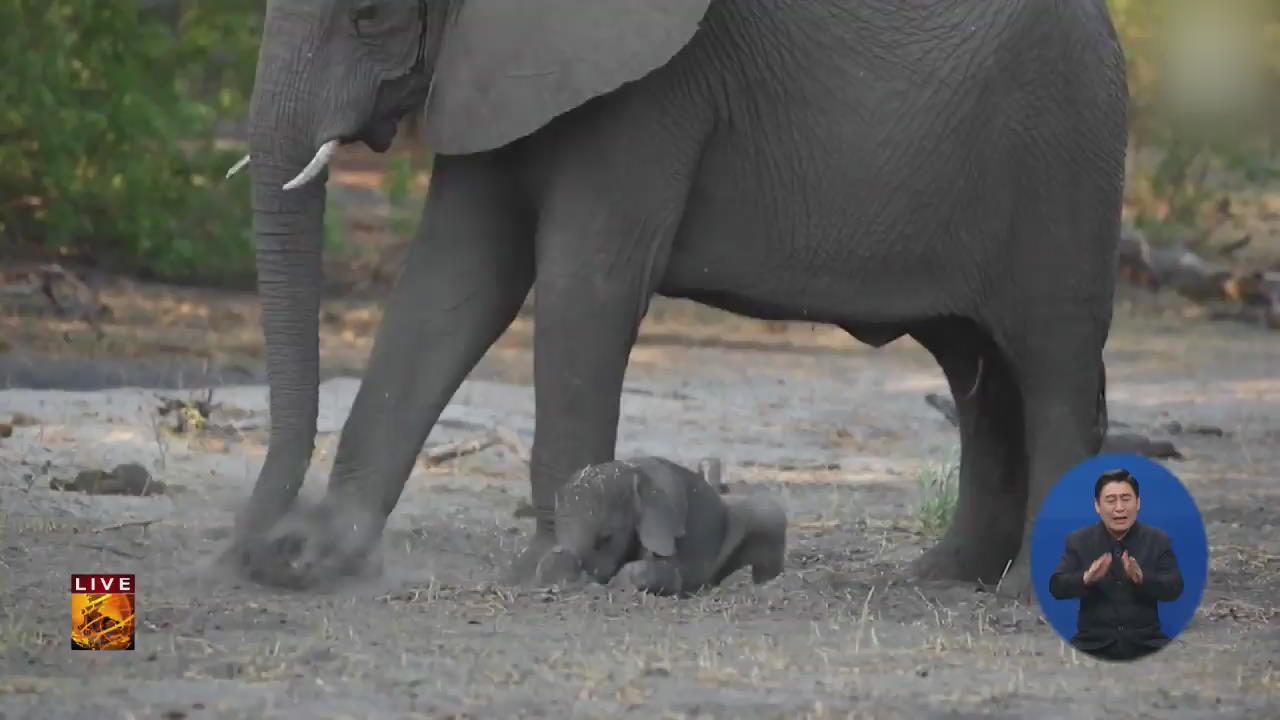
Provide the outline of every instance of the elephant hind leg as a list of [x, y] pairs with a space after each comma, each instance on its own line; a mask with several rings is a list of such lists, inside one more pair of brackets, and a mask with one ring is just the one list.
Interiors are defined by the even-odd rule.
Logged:
[[957, 503], [951, 523], [940, 542], [913, 563], [912, 575], [925, 579], [997, 582], [1021, 546], [1027, 501], [1023, 399], [1008, 357], [981, 326], [963, 318], [946, 318], [927, 322], [911, 330], [911, 335], [933, 355], [946, 375], [956, 405], [961, 443], [961, 456]]
[[[1026, 514], [1020, 550], [1001, 586], [1002, 594], [1029, 600], [1031, 591], [1030, 562], [1031, 532], [1044, 500], [1065, 472], [1100, 451], [1106, 429], [1105, 372], [1102, 356], [1107, 330], [1106, 321], [1085, 313], [1053, 311], [1049, 318], [1037, 317], [1034, 308], [1027, 311], [1028, 327], [1053, 329], [1026, 336], [1013, 351], [1017, 378], [1023, 395], [1027, 490]], [[1082, 488], [1077, 500], [1083, 508], [1093, 506], [1090, 488]]]

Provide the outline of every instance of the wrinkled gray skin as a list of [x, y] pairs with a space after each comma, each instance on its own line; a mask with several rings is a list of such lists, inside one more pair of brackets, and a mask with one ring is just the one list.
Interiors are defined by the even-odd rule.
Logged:
[[[378, 540], [426, 437], [455, 391], [536, 285], [535, 345], [536, 423], [530, 478], [537, 533], [512, 563], [510, 581], [527, 582], [554, 540], [554, 492], [579, 469], [614, 458], [622, 381], [637, 329], [654, 294], [686, 298], [755, 318], [831, 323], [874, 347], [910, 335], [937, 358], [958, 403], [962, 449], [960, 498], [951, 530], [915, 567], [918, 576], [988, 581], [1025, 598], [1029, 589], [1027, 538], [1040, 502], [1063, 471], [1097, 451], [1106, 428], [1104, 348], [1111, 321], [1127, 130], [1125, 63], [1103, 0], [825, 0], [423, 0], [269, 0], [250, 118], [254, 218], [273, 420], [268, 455], [242, 515], [231, 557], [260, 581], [313, 585], [350, 566]], [[317, 332], [325, 175], [287, 191], [282, 189], [330, 139], [387, 148], [399, 116], [425, 102], [426, 138], [437, 154], [429, 198], [342, 434], [325, 505], [363, 508], [362, 521], [330, 520], [285, 531], [277, 525], [294, 501], [312, 454], [317, 415]]]
[[587, 466], [557, 491], [555, 513], [557, 543], [538, 565], [536, 579], [542, 585], [572, 582], [581, 572], [597, 582], [664, 595], [693, 593], [706, 586], [717, 585], [739, 568], [751, 566], [753, 581], [761, 584], [778, 576], [784, 567], [786, 520], [785, 510], [772, 498], [723, 496], [705, 476], [660, 457], [646, 457]]

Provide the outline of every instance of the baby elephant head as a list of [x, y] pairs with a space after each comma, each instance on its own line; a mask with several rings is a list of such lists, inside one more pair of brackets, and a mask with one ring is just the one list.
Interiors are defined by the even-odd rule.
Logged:
[[559, 491], [555, 513], [558, 544], [578, 557], [582, 569], [598, 582], [607, 583], [625, 563], [640, 556], [641, 547], [656, 556], [669, 557], [675, 555], [677, 540], [684, 536], [687, 505], [685, 486], [675, 474], [675, 468], [662, 467], [645, 470], [626, 462], [614, 461], [586, 467]]

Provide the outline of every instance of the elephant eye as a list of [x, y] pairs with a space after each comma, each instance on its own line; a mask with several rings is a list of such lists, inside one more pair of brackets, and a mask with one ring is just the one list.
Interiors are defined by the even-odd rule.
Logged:
[[351, 19], [358, 33], [359, 32], [361, 23], [375, 20], [378, 15], [378, 7], [376, 3], [371, 0], [363, 0], [356, 5], [351, 12]]
[[595, 543], [595, 549], [599, 550], [603, 549], [608, 546], [611, 540], [611, 535], [604, 535], [597, 537]]

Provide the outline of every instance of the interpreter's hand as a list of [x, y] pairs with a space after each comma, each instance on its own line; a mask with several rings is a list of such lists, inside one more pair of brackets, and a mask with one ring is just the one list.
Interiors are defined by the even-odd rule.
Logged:
[[1086, 586], [1094, 584], [1106, 575], [1109, 570], [1111, 563], [1111, 554], [1107, 553], [1098, 557], [1089, 567], [1084, 576], [1084, 583]]
[[1141, 584], [1143, 581], [1143, 573], [1138, 563], [1134, 557], [1130, 555], [1126, 551], [1122, 555], [1122, 563], [1124, 571], [1130, 580], [1135, 584]]

